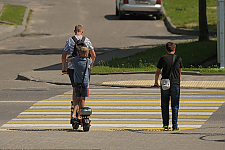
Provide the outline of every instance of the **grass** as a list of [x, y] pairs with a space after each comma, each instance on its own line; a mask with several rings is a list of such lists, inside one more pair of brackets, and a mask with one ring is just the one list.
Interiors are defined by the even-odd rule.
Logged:
[[[179, 28], [195, 29], [199, 29], [199, 4], [198, 6], [199, 0], [164, 0], [163, 3], [166, 12], [166, 16], [169, 16], [171, 19], [173, 24]], [[207, 12], [208, 29], [213, 31], [217, 31], [217, 8], [216, 10], [217, 5], [216, 0], [206, 0], [207, 9], [206, 14]]]
[[[165, 46], [157, 46], [159, 47], [152, 48], [135, 54], [127, 57], [121, 58], [114, 58], [111, 60], [107, 62], [99, 62], [99, 65], [93, 67], [92, 69], [92, 73], [104, 73], [121, 72], [142, 71], [154, 71], [156, 70], [156, 66], [158, 62], [160, 57], [166, 54]], [[177, 46], [176, 51], [176, 55], [179, 55], [182, 59], [182, 60], [184, 67], [183, 71], [195, 71], [199, 72], [224, 73], [225, 69], [220, 69], [216, 66], [213, 66], [209, 68], [203, 68], [200, 66], [196, 66], [197, 63], [203, 59], [209, 56], [214, 55], [217, 53], [217, 41], [200, 42], [196, 41], [194, 42], [178, 43]]]
[[22, 25], [24, 14], [27, 8], [26, 6], [17, 5], [5, 4], [4, 4], [1, 17], [0, 18], [1, 22], [2, 21], [8, 22], [20, 25]]

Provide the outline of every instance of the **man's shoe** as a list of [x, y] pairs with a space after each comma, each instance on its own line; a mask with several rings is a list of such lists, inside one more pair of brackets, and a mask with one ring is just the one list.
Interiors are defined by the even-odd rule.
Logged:
[[174, 130], [172, 131], [179, 131], [179, 128], [177, 127], [172, 129]]
[[171, 129], [167, 126], [163, 126], [164, 130], [165, 131], [169, 131]]

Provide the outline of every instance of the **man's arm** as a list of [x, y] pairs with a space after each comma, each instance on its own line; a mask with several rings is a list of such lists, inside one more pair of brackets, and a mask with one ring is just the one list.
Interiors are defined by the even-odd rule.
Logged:
[[93, 65], [95, 60], [96, 56], [94, 49], [93, 49], [88, 52], [90, 52], [92, 61], [91, 62], [90, 68], [92, 68]]
[[67, 73], [66, 62], [67, 51], [63, 51], [62, 58], [61, 57], [62, 61], [62, 73]]
[[155, 84], [154, 85], [158, 87], [159, 87], [158, 80], [161, 70], [162, 69], [157, 68], [155, 76]]

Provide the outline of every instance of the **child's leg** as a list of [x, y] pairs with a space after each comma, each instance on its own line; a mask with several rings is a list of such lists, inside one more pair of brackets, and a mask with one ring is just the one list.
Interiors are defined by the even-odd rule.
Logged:
[[80, 104], [79, 100], [80, 102], [80, 97], [76, 97], [76, 100], [74, 104], [74, 109], [73, 113], [72, 118], [76, 118], [76, 114], [79, 109], [79, 102]]
[[85, 106], [85, 97], [81, 97], [81, 103], [80, 101], [81, 105], [81, 108]]
[[78, 119], [81, 119], [80, 112], [81, 112], [81, 108], [84, 107], [85, 103], [85, 97], [80, 97], [79, 104], [79, 110]]

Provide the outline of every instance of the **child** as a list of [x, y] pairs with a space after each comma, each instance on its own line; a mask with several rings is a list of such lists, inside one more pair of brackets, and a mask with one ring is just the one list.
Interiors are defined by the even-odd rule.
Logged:
[[[87, 47], [82, 47], [80, 51], [79, 52], [79, 57], [76, 56], [71, 58], [67, 58], [67, 61], [73, 63], [74, 67], [74, 76], [75, 88], [77, 84], [82, 83], [82, 79], [83, 81], [83, 87], [82, 92], [81, 94], [77, 94], [76, 92], [77, 100], [74, 104], [74, 109], [73, 113], [72, 118], [76, 118], [76, 115], [78, 108], [79, 110], [78, 118], [76, 119], [81, 119], [80, 112], [81, 112], [81, 108], [84, 107], [85, 103], [85, 97], [88, 97], [89, 95], [89, 73], [88, 69], [91, 64], [92, 60], [90, 57], [90, 59], [88, 58], [89, 50]], [[84, 72], [85, 73], [85, 77], [84, 74]], [[86, 66], [87, 64], [87, 68]], [[86, 67], [86, 71], [85, 69]], [[83, 78], [84, 75], [84, 79]]]

